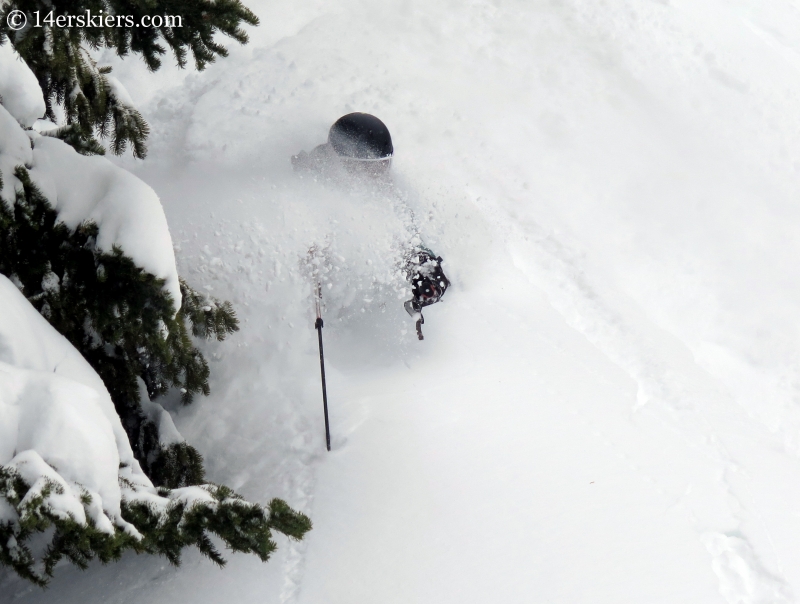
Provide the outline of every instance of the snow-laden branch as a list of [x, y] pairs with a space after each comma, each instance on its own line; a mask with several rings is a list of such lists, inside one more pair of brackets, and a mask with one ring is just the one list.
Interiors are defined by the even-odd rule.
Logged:
[[[44, 113], [42, 94], [34, 76], [8, 44], [0, 48], [0, 176], [3, 180], [2, 197], [7, 203], [12, 203], [19, 184], [12, 174], [18, 165], [29, 167], [32, 179], [52, 204], [62, 222], [72, 229], [85, 222], [93, 221], [99, 228], [97, 244], [101, 250], [110, 252], [116, 245], [140, 267], [165, 281], [165, 287], [175, 303], [176, 310], [180, 307], [181, 295], [171, 238], [164, 212], [159, 199], [153, 189], [139, 179], [102, 157], [81, 155], [60, 140], [23, 129], [21, 125], [29, 126]], [[114, 97], [127, 95], [122, 87], [114, 84]]]

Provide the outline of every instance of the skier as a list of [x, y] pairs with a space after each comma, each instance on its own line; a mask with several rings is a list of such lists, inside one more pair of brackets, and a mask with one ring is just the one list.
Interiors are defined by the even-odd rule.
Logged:
[[331, 176], [341, 171], [377, 177], [386, 175], [390, 167], [393, 154], [393, 147], [390, 133], [384, 123], [376, 117], [366, 113], [351, 113], [338, 119], [329, 130], [328, 142], [318, 146], [309, 153], [302, 151], [291, 158], [292, 164], [296, 171], [312, 171]]
[[[388, 180], [394, 151], [390, 133], [385, 124], [375, 116], [364, 113], [351, 113], [338, 119], [330, 128], [327, 142], [318, 146], [309, 153], [302, 151], [290, 159], [296, 172], [308, 171], [331, 177], [348, 174]], [[423, 323], [422, 308], [440, 301], [450, 284], [441, 266], [442, 259], [423, 245], [409, 245], [403, 259], [405, 273], [412, 289], [412, 299], [405, 302], [404, 307], [410, 316], [416, 320], [416, 329], [419, 341], [424, 339], [421, 329]], [[402, 204], [414, 231], [414, 239], [419, 241], [419, 230], [416, 225], [413, 212], [401, 201], [397, 202]]]

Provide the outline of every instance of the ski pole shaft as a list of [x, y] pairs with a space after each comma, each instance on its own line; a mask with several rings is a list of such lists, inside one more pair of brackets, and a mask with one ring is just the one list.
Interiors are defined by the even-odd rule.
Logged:
[[315, 326], [318, 332], [318, 336], [320, 357], [321, 377], [323, 400], [325, 426], [326, 438], [326, 447], [329, 452], [331, 449], [331, 442], [329, 424], [327, 399], [325, 371], [324, 364], [324, 358], [322, 334], [323, 321], [321, 318], [317, 318]]
[[323, 342], [322, 335], [323, 321], [321, 317], [321, 298], [322, 296], [321, 285], [318, 281], [315, 288], [315, 304], [316, 318], [315, 327], [318, 332], [318, 337], [320, 358], [321, 378], [323, 399], [326, 439], [326, 446], [328, 451], [331, 451], [327, 398], [326, 379], [325, 374], [324, 361]]

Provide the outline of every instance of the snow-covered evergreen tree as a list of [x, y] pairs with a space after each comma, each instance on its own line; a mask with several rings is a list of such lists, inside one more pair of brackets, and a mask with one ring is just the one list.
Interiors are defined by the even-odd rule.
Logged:
[[[311, 527], [308, 518], [275, 499], [267, 509], [245, 501], [225, 487], [205, 484], [201, 455], [180, 437], [166, 412], [152, 399], [172, 388], [180, 389], [185, 404], [197, 393], [208, 393], [208, 367], [191, 337], [222, 338], [238, 328], [231, 305], [201, 296], [178, 278], [164, 211], [152, 188], [102, 157], [87, 157], [56, 137], [43, 136], [30, 128], [47, 109], [36, 77], [8, 43], [0, 47], [0, 274], [0, 305], [7, 320], [0, 325], [0, 406], [14, 407], [12, 413], [0, 413], [0, 561], [30, 580], [43, 584], [60, 558], [82, 566], [92, 559], [114, 560], [126, 549], [161, 554], [177, 564], [182, 548], [192, 544], [218, 563], [223, 561], [208, 536], [213, 532], [232, 550], [255, 553], [265, 561], [275, 546], [269, 537], [272, 528], [298, 539]], [[40, 560], [27, 544], [37, 533], [45, 533], [50, 543]]]
[[[102, 253], [95, 249], [91, 223], [72, 222], [69, 230], [55, 224], [65, 216], [47, 203], [57, 196], [39, 191], [53, 176], [30, 180], [24, 166], [12, 165], [4, 173], [19, 178], [20, 191], [5, 191], [6, 200], [15, 204], [14, 210], [0, 208], [4, 244], [0, 272], [14, 277], [37, 308], [87, 357], [106, 382], [136, 454], [149, 476], [159, 484], [175, 486], [203, 482], [202, 459], [197, 451], [185, 443], [163, 438], [158, 429], [160, 412], [147, 401], [142, 405], [138, 380], [143, 380], [150, 399], [174, 387], [181, 389], [183, 402], [189, 404], [196, 393], [208, 394], [208, 366], [188, 335], [221, 339], [238, 328], [231, 305], [200, 297], [173, 272], [165, 288], [158, 278], [159, 273], [124, 257], [124, 253], [106, 245]], [[144, 157], [148, 126], [136, 110], [123, 86], [110, 75], [110, 68], [98, 66], [88, 51], [102, 47], [112, 48], [121, 56], [136, 53], [155, 71], [169, 46], [180, 66], [185, 66], [190, 52], [199, 70], [228, 51], [213, 39], [218, 31], [244, 44], [248, 40], [241, 24], [258, 24], [258, 19], [239, 0], [135, 3], [127, 0], [73, 1], [12, 0], [0, 6], [0, 51], [13, 66], [11, 45], [41, 87], [42, 108], [35, 93], [22, 123], [29, 128], [38, 116], [55, 119], [54, 103], [63, 109], [64, 124], [43, 134], [64, 141], [82, 155], [103, 154], [105, 150], [95, 137], [108, 138], [113, 153], [122, 153], [130, 143], [134, 157]], [[48, 150], [52, 174], [81, 173], [84, 169], [79, 158], [47, 140], [40, 140], [37, 151]], [[16, 10], [25, 14], [27, 26], [14, 31], [5, 16]], [[145, 16], [163, 19], [158, 27], [116, 27], [121, 23], [140, 23]], [[24, 88], [7, 79], [8, 100], [13, 103]], [[105, 164], [95, 176], [98, 185], [109, 180], [112, 167]], [[77, 189], [71, 192], [78, 207], [93, 195]], [[66, 28], [47, 16], [52, 15], [65, 20], [80, 16], [91, 21], [73, 19]], [[105, 22], [98, 15], [126, 17]], [[129, 203], [122, 196], [115, 203]]]

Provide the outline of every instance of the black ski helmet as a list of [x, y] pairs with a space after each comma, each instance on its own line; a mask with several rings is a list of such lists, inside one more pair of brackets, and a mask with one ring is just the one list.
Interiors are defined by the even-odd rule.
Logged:
[[390, 133], [385, 124], [378, 118], [369, 114], [356, 112], [346, 115], [338, 119], [329, 130], [328, 142], [340, 158], [371, 162], [388, 162], [393, 154], [393, 147]]

